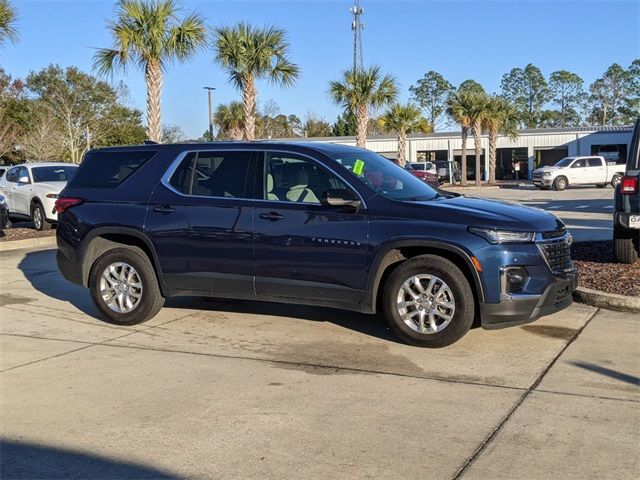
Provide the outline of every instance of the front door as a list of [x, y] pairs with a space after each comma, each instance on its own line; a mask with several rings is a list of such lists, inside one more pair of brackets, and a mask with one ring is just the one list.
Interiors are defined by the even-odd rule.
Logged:
[[368, 218], [362, 206], [358, 211], [353, 207], [338, 207], [323, 205], [320, 200], [328, 189], [350, 189], [343, 180], [313, 159], [301, 155], [266, 151], [257, 161], [256, 203], [254, 216], [255, 234], [255, 282], [256, 294], [265, 296], [323, 300], [353, 304], [361, 302], [365, 288], [365, 266], [368, 236]]
[[248, 175], [252, 152], [244, 151], [203, 151], [184, 153], [174, 172], [155, 189], [148, 209], [146, 228], [157, 252], [165, 281], [169, 287], [182, 290], [206, 291], [214, 295], [228, 293], [253, 294], [253, 269], [252, 202], [249, 198]]
[[[12, 195], [13, 211], [16, 213], [24, 215], [30, 215], [30, 198], [32, 187], [32, 180], [29, 175], [29, 170], [25, 167], [19, 167], [18, 174], [18, 182], [13, 185]], [[24, 180], [26, 181], [19, 181]]]

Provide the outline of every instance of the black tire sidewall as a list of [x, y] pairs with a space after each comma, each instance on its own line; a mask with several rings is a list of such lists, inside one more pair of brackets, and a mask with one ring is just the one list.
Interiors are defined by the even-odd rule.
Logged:
[[[51, 226], [46, 220], [44, 209], [39, 202], [33, 204], [31, 211], [31, 219], [34, 224], [34, 228], [39, 231], [48, 230]], [[35, 215], [36, 209], [40, 211], [41, 220], [41, 224], [39, 229], [35, 223]]]
[[[558, 177], [555, 181], [555, 189], [558, 191], [563, 191], [567, 188], [568, 184], [567, 179], [566, 181], [565, 177]], [[565, 185], [561, 188], [560, 186], [562, 182]]]
[[[473, 322], [475, 309], [473, 292], [464, 274], [451, 262], [440, 257], [429, 255], [423, 255], [406, 261], [394, 270], [385, 284], [383, 295], [383, 309], [388, 322], [397, 335], [405, 342], [412, 345], [423, 347], [438, 348], [450, 345], [464, 336], [469, 330]], [[449, 287], [453, 294], [455, 302], [455, 311], [453, 320], [443, 331], [433, 334], [421, 334], [413, 330], [401, 319], [396, 307], [396, 301], [398, 292], [402, 283], [412, 276], [418, 274], [432, 274], [442, 279]]]
[[[101, 256], [94, 262], [90, 274], [89, 286], [93, 302], [108, 322], [118, 325], [133, 325], [141, 323], [154, 316], [162, 305], [164, 300], [161, 294], [154, 269], [146, 256], [133, 249], [127, 248], [118, 248], [109, 251]], [[141, 302], [132, 312], [121, 314], [110, 309], [101, 298], [99, 291], [100, 279], [103, 272], [108, 265], [118, 262], [123, 262], [132, 266], [138, 273], [141, 279], [143, 289]]]

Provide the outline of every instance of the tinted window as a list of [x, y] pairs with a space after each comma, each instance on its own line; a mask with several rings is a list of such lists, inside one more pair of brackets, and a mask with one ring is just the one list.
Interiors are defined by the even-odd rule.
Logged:
[[589, 158], [588, 161], [588, 166], [591, 167], [601, 167], [602, 165], [602, 160], [597, 158]]
[[266, 153], [266, 157], [263, 179], [263, 199], [275, 201], [281, 201], [319, 204], [321, 198], [326, 195], [327, 190], [349, 190], [347, 186], [335, 175], [311, 159], [293, 154], [273, 153]]
[[48, 166], [46, 167], [32, 167], [31, 171], [32, 171], [33, 180], [35, 183], [42, 182], [59, 182], [68, 181], [79, 167], [73, 166]]
[[583, 159], [579, 159], [581, 160], [577, 160], [572, 164], [571, 168], [580, 168], [585, 167], [585, 160]]
[[6, 170], [7, 169], [1, 168], [0, 169], [0, 177], [1, 179], [4, 174]]
[[113, 152], [97, 151], [87, 153], [82, 163], [68, 185], [72, 188], [116, 188], [128, 178], [137, 170], [155, 155], [156, 151], [145, 150], [143, 151], [121, 151]]
[[18, 175], [19, 169], [20, 168], [16, 167], [11, 169], [6, 173], [6, 180], [10, 182], [16, 183], [18, 180]]
[[177, 190], [187, 195], [238, 198], [247, 198], [246, 189], [251, 152], [236, 151], [224, 152], [205, 151], [189, 153], [180, 164], [170, 179], [170, 184]]
[[630, 153], [627, 164], [627, 170], [633, 170], [640, 169], [640, 119], [636, 123], [634, 131], [632, 140]]
[[17, 180], [18, 180], [26, 178], [27, 180], [28, 181], [24, 183], [28, 183], [30, 182], [28, 169], [25, 167], [19, 167], [18, 172], [18, 176]]

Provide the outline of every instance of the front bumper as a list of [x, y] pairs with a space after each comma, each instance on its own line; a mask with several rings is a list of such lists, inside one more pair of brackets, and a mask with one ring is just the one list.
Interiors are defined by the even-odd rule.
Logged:
[[497, 303], [480, 303], [481, 324], [484, 329], [496, 329], [519, 325], [531, 322], [542, 316], [548, 315], [564, 309], [571, 305], [573, 292], [577, 287], [578, 276], [576, 271], [554, 277], [554, 282], [549, 285], [541, 295], [511, 295]]
[[555, 180], [551, 177], [534, 177], [533, 180], [533, 184], [539, 186], [550, 186], [553, 184], [553, 180]]

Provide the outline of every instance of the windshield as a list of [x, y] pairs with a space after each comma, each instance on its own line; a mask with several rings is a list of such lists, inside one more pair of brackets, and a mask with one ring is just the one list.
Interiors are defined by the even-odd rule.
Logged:
[[56, 166], [38, 167], [34, 167], [31, 169], [34, 183], [43, 182], [59, 182], [68, 181], [75, 172], [78, 166], [69, 166]]
[[387, 198], [400, 201], [411, 201], [430, 200], [440, 196], [434, 189], [413, 175], [408, 171], [383, 157], [373, 152], [363, 150], [359, 151], [330, 153], [329, 156], [355, 175], [363, 183], [373, 189], [377, 193]]
[[574, 159], [575, 158], [569, 157], [568, 157], [559, 161], [554, 165], [557, 167], [565, 167], [569, 166]]

